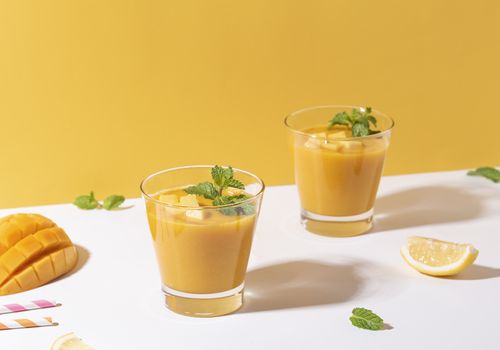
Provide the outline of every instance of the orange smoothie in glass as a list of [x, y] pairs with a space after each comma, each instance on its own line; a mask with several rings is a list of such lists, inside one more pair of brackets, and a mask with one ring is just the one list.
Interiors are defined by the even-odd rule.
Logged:
[[316, 127], [303, 130], [304, 132], [324, 139], [313, 139], [295, 145], [294, 158], [296, 180], [302, 205], [305, 210], [325, 216], [350, 216], [368, 211], [373, 207], [383, 167], [387, 147], [384, 140], [378, 139], [359, 141], [340, 140], [336, 135], [344, 131], [347, 138], [350, 133], [346, 132], [342, 128], [335, 128], [327, 133], [326, 127]]
[[304, 226], [311, 232], [331, 236], [350, 236], [364, 233], [372, 227], [373, 209], [387, 151], [393, 122], [390, 118], [369, 108], [342, 106], [325, 106], [305, 109], [291, 114], [286, 118], [285, 123], [291, 131], [296, 184], [298, 189], [301, 205], [301, 216]]
[[[256, 214], [246, 215], [226, 215], [218, 210], [203, 210], [204, 206], [200, 204], [200, 209], [165, 208], [156, 206], [152, 203], [148, 203], [147, 207], [149, 224], [161, 275], [163, 285], [175, 290], [190, 293], [205, 294], [223, 292], [240, 286], [244, 280], [251, 247], [256, 218]], [[163, 197], [173, 196], [181, 198], [187, 195], [183, 190], [166, 191], [156, 197], [161, 201]], [[196, 197], [198, 203], [203, 203], [205, 199], [199, 196], [191, 195]]]
[[167, 307], [173, 311], [185, 315], [201, 317], [218, 316], [233, 312], [242, 306], [243, 300], [244, 280], [249, 259], [254, 232], [264, 188], [263, 182], [256, 176], [242, 170], [215, 166], [191, 166], [170, 169], [154, 174], [145, 179], [141, 185], [141, 189], [146, 202], [146, 209], [150, 231], [158, 263], [162, 285]]

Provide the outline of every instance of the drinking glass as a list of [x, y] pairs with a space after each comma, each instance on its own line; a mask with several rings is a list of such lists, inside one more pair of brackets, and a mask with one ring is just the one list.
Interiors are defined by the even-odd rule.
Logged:
[[364, 137], [333, 137], [327, 128], [328, 121], [340, 112], [350, 113], [354, 109], [364, 113], [365, 108], [356, 106], [319, 106], [303, 109], [292, 113], [285, 118], [285, 124], [288, 128], [292, 139], [295, 177], [301, 204], [301, 219], [307, 230], [323, 235], [332, 236], [351, 236], [364, 233], [371, 229], [376, 195], [380, 180], [394, 122], [391, 118], [378, 111], [372, 110], [371, 114], [377, 119], [376, 128], [379, 132]]
[[164, 170], [148, 176], [141, 184], [141, 191], [146, 203], [147, 216], [161, 276], [162, 288], [165, 295], [166, 306], [173, 311], [185, 315], [201, 317], [218, 316], [233, 312], [242, 306], [243, 300], [244, 281], [255, 227], [265, 186], [262, 180], [251, 173], [238, 169], [233, 169], [235, 178], [245, 184], [245, 191], [249, 198], [237, 204], [214, 206], [187, 207], [160, 201], [158, 196], [173, 190], [181, 190], [188, 186], [211, 180], [211, 165], [195, 165]]

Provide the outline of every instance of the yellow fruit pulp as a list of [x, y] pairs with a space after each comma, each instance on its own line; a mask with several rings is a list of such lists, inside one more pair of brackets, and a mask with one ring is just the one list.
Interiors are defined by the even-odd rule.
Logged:
[[49, 219], [37, 214], [14, 214], [0, 219], [0, 295], [12, 294], [38, 287], [68, 272], [77, 264], [77, 252], [71, 241], [64, 231]]
[[164, 285], [175, 290], [190, 293], [204, 294], [221, 292], [233, 289], [243, 283], [249, 258], [256, 218], [256, 214], [246, 215], [224, 215], [217, 209], [203, 209], [204, 203], [211, 205], [212, 200], [207, 200], [200, 196], [188, 195], [182, 190], [167, 190], [158, 195], [158, 199], [167, 203], [188, 203], [189, 207], [184, 208], [163, 206], [151, 201], [147, 203], [147, 212], [153, 241], [158, 261], [162, 279]]
[[364, 213], [373, 207], [382, 171], [387, 148], [386, 140], [382, 138], [354, 139], [350, 140], [341, 138], [352, 136], [350, 131], [342, 127], [336, 127], [330, 130], [325, 127], [315, 127], [302, 130], [310, 136], [296, 138], [294, 150], [295, 176], [302, 206], [305, 210], [317, 214], [331, 216], [349, 216]]

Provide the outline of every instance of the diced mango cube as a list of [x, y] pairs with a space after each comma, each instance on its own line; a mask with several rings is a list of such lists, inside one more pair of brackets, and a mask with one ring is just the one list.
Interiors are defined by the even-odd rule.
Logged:
[[188, 195], [180, 197], [179, 203], [181, 206], [192, 207], [199, 207], [199, 204], [197, 200], [196, 195], [192, 194], [188, 194]]
[[22, 287], [20, 286], [18, 282], [15, 278], [10, 278], [5, 284], [0, 287], [0, 295], [6, 295], [11, 294], [18, 293], [23, 291]]
[[75, 246], [73, 245], [63, 249], [64, 254], [65, 256], [66, 266], [68, 269], [72, 269], [76, 264], [78, 259], [78, 254]]
[[3, 232], [0, 236], [0, 240], [1, 244], [5, 247], [9, 247], [13, 245], [19, 241], [22, 237], [22, 234], [20, 229], [15, 225], [7, 221], [4, 221], [0, 226], [0, 232]]
[[50, 254], [55, 271], [56, 275], [60, 275], [66, 272], [66, 260], [63, 249], [62, 249]]
[[341, 150], [347, 152], [354, 152], [361, 151], [363, 148], [363, 143], [359, 141], [340, 141], [338, 142], [341, 146]]
[[321, 145], [325, 143], [325, 140], [311, 136], [313, 137], [309, 137], [309, 138], [304, 145], [306, 148], [317, 149], [321, 147]]
[[15, 277], [19, 284], [23, 289], [28, 290], [36, 287], [40, 285], [40, 281], [33, 267], [34, 266], [29, 266], [17, 274], [16, 273]]
[[33, 266], [39, 277], [42, 282], [45, 283], [51, 280], [55, 274], [54, 268], [51, 259], [50, 255], [44, 257], [38, 261], [33, 264]]
[[245, 194], [245, 191], [241, 189], [230, 187], [226, 187], [222, 192], [223, 195], [226, 196], [233, 196], [243, 194]]
[[173, 194], [163, 194], [159, 196], [159, 200], [164, 203], [172, 205], [177, 204], [179, 203], [179, 199], [177, 195]]
[[16, 247], [19, 251], [21, 253], [27, 258], [29, 258], [33, 256], [35, 256], [44, 248], [42, 244], [32, 235], [26, 237], [17, 244]]
[[337, 131], [328, 134], [328, 139], [339, 139], [348, 137], [346, 131]]
[[[0, 264], [2, 264], [5, 270], [6, 270], [10, 273], [14, 272], [18, 267], [22, 265], [25, 260], [25, 258], [17, 249], [13, 248], [11, 248], [0, 257]], [[1, 284], [4, 281], [0, 281]]]
[[[180, 197], [180, 204], [181, 206], [192, 207], [199, 207], [199, 204], [196, 195], [191, 194], [184, 196]], [[200, 220], [204, 218], [203, 211], [204, 210], [186, 210], [185, 215], [188, 217]]]
[[340, 148], [340, 146], [338, 142], [329, 142], [321, 145], [322, 148], [327, 149], [333, 151], [338, 151]]
[[186, 210], [186, 214], [185, 212], [186, 217], [189, 217], [195, 219], [200, 220], [204, 219], [204, 211], [202, 210]]

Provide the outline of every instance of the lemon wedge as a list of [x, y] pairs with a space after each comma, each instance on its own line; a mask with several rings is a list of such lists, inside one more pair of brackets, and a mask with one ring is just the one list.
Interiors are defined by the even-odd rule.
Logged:
[[422, 273], [434, 276], [450, 276], [461, 272], [473, 263], [478, 255], [478, 251], [470, 244], [461, 244], [443, 241], [430, 238], [413, 236], [408, 238], [407, 243], [401, 249], [401, 254], [407, 263], [418, 271]]
[[69, 333], [64, 335], [63, 335], [56, 339], [52, 345], [51, 350], [95, 350], [85, 343], [77, 336], [73, 333]]

